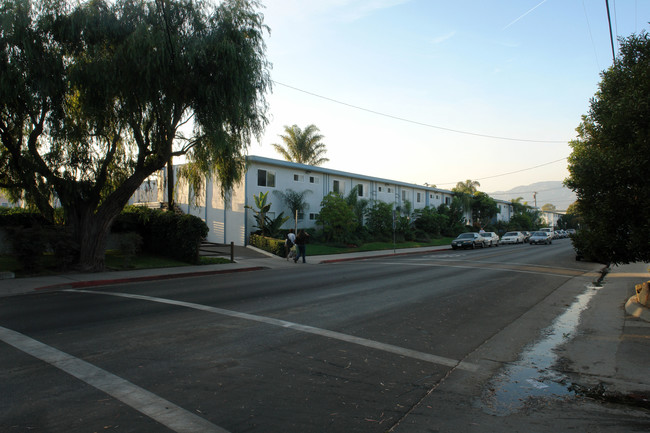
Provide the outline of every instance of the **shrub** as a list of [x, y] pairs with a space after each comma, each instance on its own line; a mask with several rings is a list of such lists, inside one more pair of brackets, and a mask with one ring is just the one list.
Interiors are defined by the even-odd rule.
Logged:
[[267, 237], [255, 234], [251, 234], [249, 240], [249, 244], [253, 246], [281, 257], [285, 257], [285, 242], [283, 239], [279, 239]]
[[142, 207], [129, 207], [116, 219], [113, 230], [126, 232], [137, 231], [143, 239], [143, 249], [152, 253], [190, 263], [199, 263], [199, 250], [201, 242], [207, 235], [209, 230], [204, 221], [194, 215], [180, 215], [172, 212]]
[[48, 221], [38, 212], [21, 208], [0, 208], [0, 226], [5, 227], [32, 227], [37, 225], [42, 226], [49, 225]]
[[16, 258], [21, 264], [25, 272], [29, 273], [39, 271], [41, 267], [43, 255], [47, 248], [47, 244], [46, 234], [42, 227], [37, 225], [29, 228], [21, 227], [14, 227], [8, 230], [9, 237], [12, 243], [13, 251]]
[[71, 235], [61, 228], [55, 228], [50, 234], [50, 244], [55, 257], [57, 268], [64, 271], [70, 269], [72, 265], [78, 261], [80, 249], [78, 243], [74, 241]]
[[131, 266], [132, 260], [142, 247], [143, 239], [141, 235], [135, 232], [129, 232], [131, 233], [126, 233], [121, 236], [119, 242], [119, 250], [123, 257], [124, 261], [124, 267], [127, 268]]

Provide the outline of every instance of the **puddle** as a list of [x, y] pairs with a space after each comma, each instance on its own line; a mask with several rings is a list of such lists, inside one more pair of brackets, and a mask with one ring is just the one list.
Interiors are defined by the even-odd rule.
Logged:
[[587, 307], [591, 299], [597, 292], [598, 286], [589, 285], [585, 291], [575, 299], [572, 305], [549, 326], [542, 331], [541, 339], [533, 345], [526, 347], [520, 358], [516, 363], [508, 365], [488, 385], [483, 395], [481, 404], [484, 411], [492, 415], [503, 416], [519, 411], [533, 398], [546, 397], [564, 397], [576, 394], [566, 383], [567, 378], [551, 369], [558, 359], [555, 349], [573, 337], [579, 323], [581, 314]]

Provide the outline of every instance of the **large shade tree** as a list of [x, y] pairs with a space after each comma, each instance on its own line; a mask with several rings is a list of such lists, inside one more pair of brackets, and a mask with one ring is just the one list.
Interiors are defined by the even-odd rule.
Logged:
[[238, 179], [244, 168], [244, 153], [252, 135], [258, 138], [267, 122], [264, 94], [270, 87], [269, 66], [266, 60], [263, 37], [266, 30], [256, 3], [242, 0], [226, 0], [215, 6], [200, 0], [95, 0], [88, 2], [5, 0], [0, 9], [0, 186], [24, 197], [49, 219], [53, 219], [53, 205], [57, 199], [64, 211], [65, 226], [78, 247], [80, 268], [87, 270], [103, 269], [106, 238], [112, 222], [142, 182], [176, 156], [185, 155], [205, 170], [215, 170], [225, 188]]
[[570, 176], [565, 182], [577, 195], [577, 208], [585, 229], [574, 238], [575, 245], [585, 256], [607, 263], [626, 263], [640, 261], [650, 261], [650, 185], [648, 174], [650, 163], [650, 39], [646, 32], [621, 39], [620, 53], [613, 65], [601, 74], [602, 78], [597, 92], [591, 101], [589, 111], [578, 128], [578, 138], [570, 143], [573, 149], [568, 166]]
[[285, 135], [279, 135], [285, 145], [277, 144], [273, 144], [273, 147], [288, 161], [310, 165], [318, 166], [330, 160], [323, 156], [326, 152], [326, 145], [322, 143], [323, 135], [320, 134], [318, 128], [312, 124], [307, 126], [304, 130], [296, 125], [284, 127], [285, 131]]

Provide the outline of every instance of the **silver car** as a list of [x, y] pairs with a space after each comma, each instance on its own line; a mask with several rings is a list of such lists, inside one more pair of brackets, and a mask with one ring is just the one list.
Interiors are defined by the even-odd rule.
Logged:
[[495, 247], [499, 245], [499, 241], [500, 239], [498, 235], [494, 232], [485, 232], [480, 234], [484, 239], [484, 245], [486, 245], [490, 247], [495, 246]]
[[547, 231], [537, 231], [532, 234], [532, 235], [529, 240], [530, 245], [531, 244], [552, 244], [552, 233]]
[[474, 249], [478, 246], [485, 247], [486, 243], [484, 238], [479, 233], [471, 232], [460, 234], [457, 238], [452, 241], [451, 245], [452, 249], [465, 248], [470, 248]]

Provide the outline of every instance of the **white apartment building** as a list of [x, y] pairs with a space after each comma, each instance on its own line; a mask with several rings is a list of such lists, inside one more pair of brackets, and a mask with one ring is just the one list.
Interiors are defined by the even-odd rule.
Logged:
[[[437, 208], [440, 204], [450, 204], [453, 197], [452, 191], [319, 167], [256, 156], [248, 156], [248, 168], [243, 179], [228, 195], [225, 200], [221, 197], [219, 183], [213, 179], [209, 179], [205, 189], [194, 205], [194, 193], [186, 183], [180, 181], [176, 188], [176, 203], [185, 212], [199, 217], [205, 221], [209, 228], [208, 241], [219, 243], [228, 243], [233, 242], [238, 245], [247, 245], [249, 233], [255, 230], [254, 212], [245, 206], [255, 207], [254, 196], [268, 192], [267, 202], [272, 204], [269, 215], [272, 219], [283, 211], [286, 216], [292, 212], [285, 205], [281, 197], [274, 192], [292, 190], [296, 192], [309, 191], [304, 197], [308, 206], [303, 215], [299, 215], [298, 228], [309, 228], [316, 227], [316, 217], [319, 212], [322, 199], [331, 192], [337, 192], [346, 196], [357, 184], [360, 198], [371, 200], [378, 200], [398, 206], [403, 206], [406, 201], [410, 201], [413, 211], [428, 206]], [[500, 210], [496, 218], [500, 221], [508, 221], [513, 213], [511, 203], [501, 200], [496, 200]], [[294, 219], [292, 218], [283, 226], [288, 229], [294, 226]], [[159, 191], [164, 190], [165, 180], [158, 182]], [[472, 216], [466, 215], [468, 222]], [[166, 176], [164, 170], [160, 176]]]

